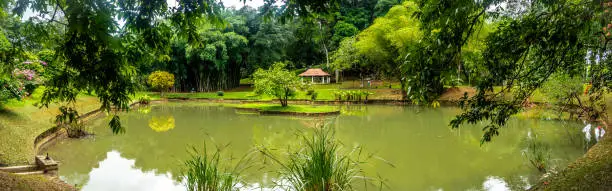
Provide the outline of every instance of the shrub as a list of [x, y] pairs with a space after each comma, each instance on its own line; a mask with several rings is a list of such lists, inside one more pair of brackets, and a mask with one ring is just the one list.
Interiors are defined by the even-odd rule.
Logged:
[[319, 92], [314, 92], [314, 91], [309, 95], [311, 96], [311, 100], [314, 101], [317, 99], [318, 93]]
[[373, 95], [374, 93], [366, 91], [356, 90], [358, 91], [351, 90], [347, 90], [349, 91], [339, 91], [333, 92], [333, 94], [335, 98], [335, 100], [340, 101], [367, 101], [370, 95]]
[[534, 134], [534, 136], [529, 136], [525, 141], [524, 139], [525, 148], [522, 152], [523, 156], [528, 160], [531, 166], [535, 168], [542, 173], [546, 173], [549, 168], [550, 152], [550, 146], [544, 142], [538, 140], [537, 134]]
[[79, 138], [85, 136], [87, 136], [89, 133], [85, 130], [85, 126], [83, 125], [79, 119], [79, 115], [77, 111], [71, 107], [62, 106], [58, 109], [60, 110], [60, 115], [57, 115], [55, 121], [58, 127], [63, 128], [67, 130], [68, 137], [73, 138]]
[[166, 90], [170, 88], [174, 85], [174, 75], [170, 73], [163, 71], [156, 71], [152, 73], [151, 73], [148, 78], [148, 82], [151, 86], [153, 88], [160, 91], [161, 94], [163, 95], [164, 90]]
[[314, 89], [308, 89], [306, 93], [306, 95], [311, 95], [316, 92], [315, 91]]
[[217, 96], [222, 97], [224, 96], [224, 92], [223, 91], [219, 91], [215, 94], [217, 94]]
[[285, 69], [285, 64], [281, 62], [276, 63], [267, 70], [259, 69], [253, 74], [254, 82], [254, 92], [258, 94], [265, 94], [273, 96], [279, 99], [282, 106], [285, 107], [288, 105], [288, 99], [295, 96], [297, 91], [302, 85], [298, 77], [293, 73]]
[[138, 101], [139, 104], [147, 105], [150, 104], [151, 100], [151, 98], [147, 95], [144, 96], [139, 98]]

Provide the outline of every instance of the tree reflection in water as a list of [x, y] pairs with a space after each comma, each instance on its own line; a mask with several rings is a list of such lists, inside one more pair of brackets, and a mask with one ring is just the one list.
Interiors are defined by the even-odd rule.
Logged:
[[155, 116], [150, 119], [148, 124], [151, 129], [157, 132], [165, 132], [175, 128], [175, 120], [173, 116], [169, 115], [170, 116]]

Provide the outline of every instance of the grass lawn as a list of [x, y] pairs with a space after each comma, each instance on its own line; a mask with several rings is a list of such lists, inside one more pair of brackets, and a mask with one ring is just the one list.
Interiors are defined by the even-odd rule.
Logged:
[[[268, 98], [264, 96], [260, 96], [256, 95], [250, 91], [245, 91], [241, 92], [224, 92], [224, 96], [218, 96], [216, 92], [209, 92], [187, 93], [164, 93], [164, 97], [173, 99], [172, 98], [176, 99], [180, 98], [199, 99], [236, 99], [259, 100]], [[159, 96], [161, 95], [157, 92], [151, 92], [150, 91], [149, 96], [157, 98], [161, 97]], [[272, 99], [271, 97], [270, 100]]]
[[69, 185], [56, 178], [50, 179], [42, 175], [16, 175], [4, 172], [0, 172], [0, 188], [4, 190], [17, 190], [40, 191], [60, 191], [77, 190]]
[[[372, 88], [368, 89], [359, 87], [360, 82], [354, 81], [349, 81], [341, 84], [317, 84], [313, 85], [313, 89], [317, 92], [317, 100], [322, 101], [335, 101], [334, 92], [348, 90], [355, 90], [368, 91], [374, 93], [373, 95], [369, 96], [369, 99], [374, 100], [401, 100], [401, 92], [399, 88], [399, 83], [386, 83], [393, 86], [389, 89], [388, 86], [380, 86], [377, 88]], [[218, 96], [216, 92], [179, 93], [164, 93], [164, 98], [179, 99], [230, 99], [253, 100], [267, 101], [276, 99], [274, 97], [265, 95], [257, 95], [254, 93], [252, 88], [244, 88], [242, 87], [235, 90], [224, 91], [224, 96]], [[305, 91], [298, 91], [295, 97], [291, 98], [291, 100], [311, 100], [311, 96]], [[140, 93], [145, 94], [153, 98], [160, 98], [159, 92]]]
[[[46, 108], [40, 108], [34, 105], [40, 98], [42, 90], [37, 90], [32, 96], [21, 101], [11, 100], [4, 104], [0, 111], [0, 144], [0, 164], [9, 165], [24, 164], [28, 164], [33, 162], [35, 154], [34, 147], [34, 140], [40, 134], [54, 126], [53, 120], [59, 112], [58, 109], [62, 104], [53, 104]], [[78, 97], [74, 107], [81, 113], [92, 111], [101, 107], [96, 97], [85, 95]]]
[[334, 112], [339, 111], [339, 108], [334, 106], [324, 106], [302, 105], [288, 105], [287, 107], [283, 107], [277, 104], [224, 104], [223, 106], [240, 108], [257, 109], [262, 111], [285, 112], [308, 113], [323, 113]]

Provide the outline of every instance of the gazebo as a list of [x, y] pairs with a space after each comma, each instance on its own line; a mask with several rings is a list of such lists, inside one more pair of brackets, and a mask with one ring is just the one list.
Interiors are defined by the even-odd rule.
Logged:
[[313, 69], [309, 69], [299, 75], [303, 81], [305, 77], [311, 77], [311, 82], [313, 83], [317, 83], [326, 84], [330, 83], [331, 77], [332, 76], [319, 68], [311, 68]]

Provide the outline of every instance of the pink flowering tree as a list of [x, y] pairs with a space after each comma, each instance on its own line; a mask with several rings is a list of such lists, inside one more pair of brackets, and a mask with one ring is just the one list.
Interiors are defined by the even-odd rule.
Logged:
[[43, 83], [43, 79], [40, 74], [44, 72], [46, 67], [47, 63], [43, 61], [27, 61], [20, 64], [16, 65], [16, 67], [13, 71], [12, 75], [17, 82], [17, 90], [22, 91], [22, 94], [28, 95], [32, 93], [35, 89]]

